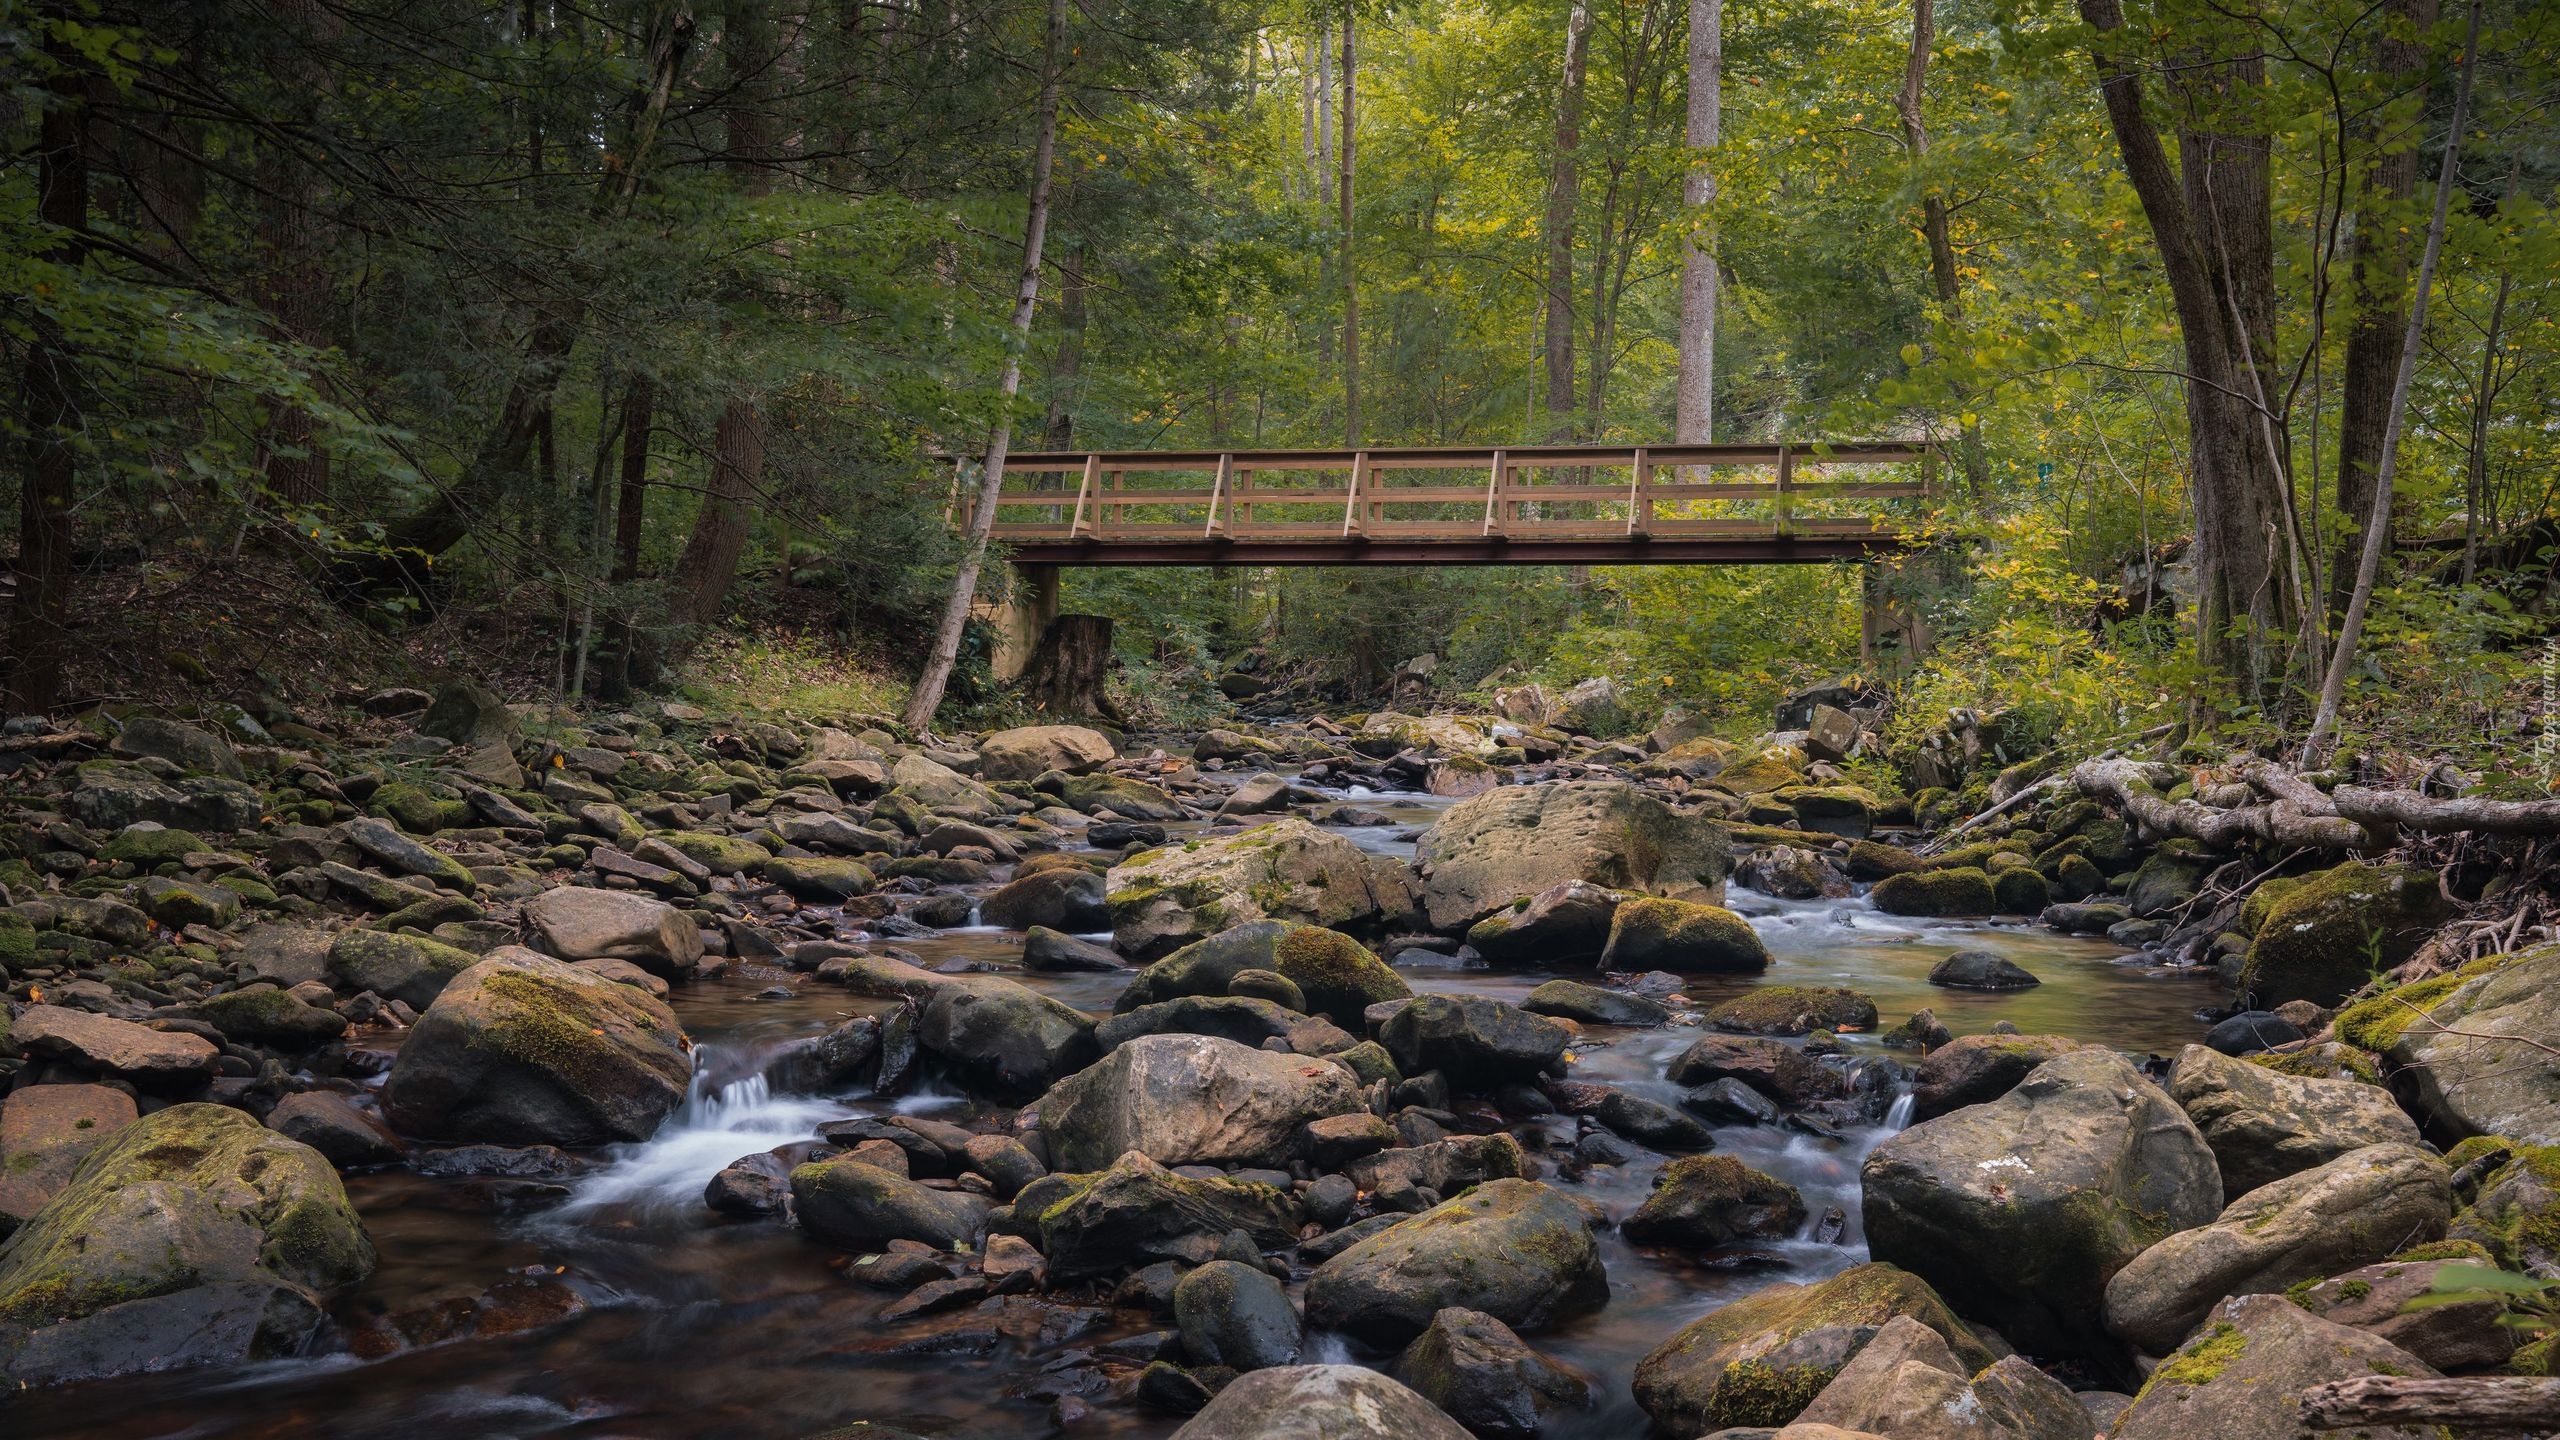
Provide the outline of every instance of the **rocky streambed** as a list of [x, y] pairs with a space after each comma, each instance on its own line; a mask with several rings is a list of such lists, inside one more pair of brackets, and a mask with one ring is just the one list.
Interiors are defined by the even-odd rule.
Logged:
[[[1893, 847], [1894, 801], [1840, 792], [1794, 736], [1702, 766], [1700, 741], [1609, 747], [1549, 730], [1532, 757], [1454, 722], [1389, 722], [1385, 745], [1308, 732], [1220, 733], [1153, 763], [1059, 726], [930, 754], [880, 736], [745, 734], [674, 715], [580, 748], [486, 721], [390, 806], [324, 800], [239, 854], [153, 846], [166, 821], [89, 828], [56, 872], [123, 846], [126, 895], [267, 881], [278, 930], [154, 917], [150, 941], [209, 959], [142, 994], [107, 982], [60, 911], [20, 905], [46, 964], [12, 1008], [19, 1054], [0, 1160], [50, 1164], [0, 1254], [0, 1355], [28, 1386], [1, 1415], [14, 1435], [842, 1435], [1675, 1434], [1812, 1417], [1879, 1434], [2091, 1435], [2143, 1388], [2125, 1434], [2181, 1435], [2198, 1414], [2244, 1414], [2234, 1341], [2289, 1381], [2349, 1367], [2508, 1365], [2514, 1347], [2476, 1307], [2417, 1336], [2366, 1300], [2457, 1254], [2529, 1264], [2549, 1198], [2527, 1153], [2435, 1155], [2390, 1094], [2356, 1076], [2397, 1040], [2299, 1006], [2215, 1039], [2256, 1064], [2195, 1044], [2230, 1004], [2223, 973], [2075, 931], [2158, 866], [2118, 850], [2111, 893], [2003, 918], [1999, 889], [2052, 905], [2093, 847], [2020, 824], [2007, 848], [1926, 864]], [[93, 776], [185, 794], [189, 765], [124, 759], [56, 781], [73, 816]], [[1983, 876], [1983, 902], [1926, 900], [1879, 909], [1878, 874]], [[2464, 1102], [2544, 1123], [2490, 1071]], [[1958, 1433], [1912, 1418], [1935, 1405], [1991, 1417]], [[501, 756], [552, 776], [466, 779]], [[2228, 1309], [2292, 1285], [2283, 1315]]]

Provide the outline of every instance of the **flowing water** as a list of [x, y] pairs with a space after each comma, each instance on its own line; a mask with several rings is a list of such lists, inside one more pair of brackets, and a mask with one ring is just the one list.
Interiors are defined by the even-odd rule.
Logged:
[[[1059, 1433], [1048, 1401], [1075, 1371], [1054, 1361], [1155, 1324], [1138, 1311], [1096, 1311], [1065, 1324], [875, 1323], [890, 1295], [848, 1282], [849, 1258], [806, 1241], [788, 1224], [720, 1220], [701, 1203], [704, 1184], [733, 1159], [815, 1141], [818, 1124], [860, 1114], [906, 1113], [965, 1122], [974, 1112], [966, 1096], [929, 1087], [899, 1096], [778, 1094], [759, 1067], [781, 1046], [880, 1005], [797, 976], [782, 999], [765, 973], [683, 986], [671, 1002], [698, 1043], [698, 1075], [686, 1104], [649, 1142], [610, 1150], [557, 1202], [519, 1214], [493, 1214], [480, 1184], [393, 1172], [349, 1178], [348, 1188], [382, 1256], [377, 1274], [335, 1312], [343, 1328], [533, 1280], [568, 1287], [587, 1305], [575, 1319], [525, 1333], [423, 1346], [362, 1364], [342, 1355], [222, 1374], [144, 1377], [35, 1395], [0, 1410], [0, 1433], [33, 1437], [497, 1437], [530, 1436], [797, 1437], [862, 1418], [937, 1435], [1031, 1438]], [[1789, 903], [1735, 888], [1730, 898], [1767, 940], [1774, 962], [1762, 977], [1697, 979], [1688, 990], [1706, 1005], [1762, 984], [1842, 984], [1873, 996], [1888, 1028], [1924, 1005], [1960, 1035], [2008, 1021], [2024, 1032], [2069, 1034], [2139, 1055], [2171, 1052], [2203, 1033], [2195, 1012], [2222, 997], [2196, 975], [2133, 964], [2114, 947], [2022, 925], [1913, 921], [1879, 915], [1863, 898]], [[1835, 1243], [1805, 1235], [1716, 1259], [1634, 1248], [1608, 1230], [1600, 1239], [1613, 1297], [1602, 1311], [1533, 1337], [1537, 1347], [1594, 1375], [1599, 1405], [1550, 1427], [1563, 1440], [1643, 1436], [1649, 1427], [1626, 1388], [1634, 1362], [1695, 1316], [1775, 1281], [1815, 1279], [1864, 1260], [1857, 1168], [1869, 1149], [1909, 1120], [1907, 1092], [1877, 1126], [1826, 1139], [1775, 1129], [1719, 1129], [1719, 1149], [1797, 1186], [1814, 1218], [1836, 1206], [1847, 1222]], [[1018, 933], [973, 928], [900, 944], [933, 964], [961, 961], [1011, 976], [1083, 1009], [1107, 1012], [1126, 976], [1023, 973]], [[1698, 1031], [1593, 1028], [1573, 1046], [1574, 1075], [1672, 1102], [1663, 1068]], [[1937, 960], [1959, 948], [1990, 948], [2040, 976], [2039, 988], [2001, 993], [1938, 990], [1924, 979]], [[1416, 989], [1518, 998], [1559, 972], [1474, 970], [1411, 951], [1399, 964]], [[1412, 833], [1448, 803], [1425, 796], [1342, 792], [1392, 823], [1339, 831], [1369, 850], [1409, 857]], [[1618, 1215], [1640, 1203], [1660, 1162], [1589, 1170], [1579, 1189]], [[1078, 1433], [1157, 1438], [1180, 1421], [1099, 1397]], [[1312, 1336], [1307, 1359], [1359, 1359], [1337, 1337]], [[1521, 1128], [1570, 1140], [1573, 1121], [1554, 1116]], [[1852, 1061], [1888, 1055], [1873, 1037], [1848, 1036]]]

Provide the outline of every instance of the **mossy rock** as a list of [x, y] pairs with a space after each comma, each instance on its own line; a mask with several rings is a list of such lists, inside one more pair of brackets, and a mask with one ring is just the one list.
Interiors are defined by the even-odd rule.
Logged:
[[2310, 877], [2268, 906], [2242, 969], [2240, 987], [2252, 1003], [2269, 1008], [2298, 998], [2328, 1007], [2362, 986], [2370, 977], [2399, 965], [2449, 912], [2433, 872], [2407, 865], [2374, 866], [2350, 861]]
[[1928, 862], [1909, 850], [1876, 841], [1862, 839], [1852, 843], [1846, 861], [1846, 871], [1853, 879], [1875, 881], [1925, 868]]
[[1757, 1035], [1804, 1035], [1816, 1030], [1872, 1031], [1880, 1016], [1872, 999], [1856, 991], [1840, 987], [1762, 986], [1717, 1006], [1707, 1014], [1707, 1024], [1720, 1031]]
[[2013, 868], [2001, 872], [1993, 878], [1994, 903], [1999, 913], [2014, 915], [2036, 915], [2041, 913], [2051, 901], [2050, 889], [2044, 877], [2032, 868]]
[[1276, 921], [1254, 921], [1184, 947], [1138, 972], [1115, 1003], [1115, 1014], [1186, 995], [1226, 995], [1238, 974], [1253, 970], [1273, 971], [1299, 988], [1311, 1013], [1328, 1015], [1356, 1033], [1362, 1012], [1372, 1003], [1409, 998], [1413, 992], [1403, 978], [1357, 940], [1327, 928]]
[[36, 929], [28, 920], [12, 911], [0, 910], [0, 969], [25, 966], [34, 961], [40, 950]]
[[150, 830], [135, 828], [120, 833], [99, 850], [98, 858], [112, 862], [130, 863], [146, 871], [160, 864], [177, 861], [187, 854], [214, 850], [192, 831], [174, 828]]
[[241, 897], [219, 886], [157, 876], [142, 883], [136, 893], [142, 909], [161, 925], [174, 929], [190, 927], [217, 927], [227, 925], [237, 918], [241, 907]]
[[348, 1028], [345, 1019], [333, 1011], [307, 1004], [284, 990], [265, 985], [217, 994], [196, 1007], [199, 1014], [233, 1040], [291, 1050], [306, 1050], [338, 1038]]
[[2239, 916], [2238, 930], [2253, 940], [2264, 927], [2267, 917], [2276, 904], [2302, 887], [2306, 878], [2295, 876], [2281, 876], [2264, 881], [2250, 894]]
[[687, 1039], [667, 1005], [640, 989], [551, 958], [498, 956], [479, 961], [455, 978], [410, 1033], [383, 1088], [384, 1113], [401, 1133], [427, 1139], [582, 1147], [647, 1140], [683, 1099], [693, 1071]]
[[347, 989], [372, 992], [402, 1002], [421, 1012], [431, 1005], [453, 979], [481, 961], [477, 954], [424, 937], [364, 929], [343, 931], [331, 944], [328, 956], [329, 972]]
[[1994, 914], [2000, 907], [1997, 893], [1989, 875], [1982, 869], [1968, 866], [1892, 875], [1876, 883], [1871, 898], [1882, 913], [1918, 917], [1965, 916]]
[[1720, 906], [1649, 897], [1624, 901], [1612, 912], [1608, 943], [1599, 961], [1603, 970], [1756, 973], [1767, 968], [1770, 955], [1758, 934], [1744, 917]]
[[2478, 1243], [2501, 1267], [2544, 1273], [2560, 1262], [2560, 1146], [2516, 1145], [2512, 1157], [2482, 1181], [2474, 1202], [2455, 1216], [2447, 1238]]
[[366, 805], [371, 813], [391, 821], [412, 835], [429, 835], [446, 829], [466, 827], [473, 822], [473, 812], [468, 802], [459, 798], [439, 794], [417, 783], [396, 780], [387, 782], [376, 789]]
[[819, 903], [836, 903], [870, 893], [878, 883], [872, 871], [857, 861], [839, 858], [766, 856], [761, 863], [762, 874], [798, 898]]
[[756, 873], [773, 856], [762, 846], [746, 838], [690, 831], [659, 832], [656, 838], [717, 875], [732, 876]]

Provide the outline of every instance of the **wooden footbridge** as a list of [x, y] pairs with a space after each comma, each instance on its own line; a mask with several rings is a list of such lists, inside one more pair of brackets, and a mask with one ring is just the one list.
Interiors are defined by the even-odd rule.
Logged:
[[1748, 445], [1451, 447], [1389, 449], [1034, 453], [1008, 457], [992, 533], [1020, 566], [1783, 564], [1865, 559], [1902, 550], [1923, 513], [1939, 466], [1935, 448], [1919, 441]]

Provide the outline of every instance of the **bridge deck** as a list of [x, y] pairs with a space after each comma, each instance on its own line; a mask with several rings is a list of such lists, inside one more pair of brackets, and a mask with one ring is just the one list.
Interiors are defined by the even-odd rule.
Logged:
[[[1900, 549], [1907, 543], [1905, 526], [1859, 502], [1883, 501], [1925, 505], [1938, 464], [1925, 443], [1868, 442], [1825, 445], [1566, 446], [1234, 451], [1035, 453], [1009, 457], [992, 533], [1019, 563], [1043, 565], [1382, 565], [1798, 563], [1852, 559]], [[1839, 479], [1836, 470], [1898, 466], [1908, 478]]]

